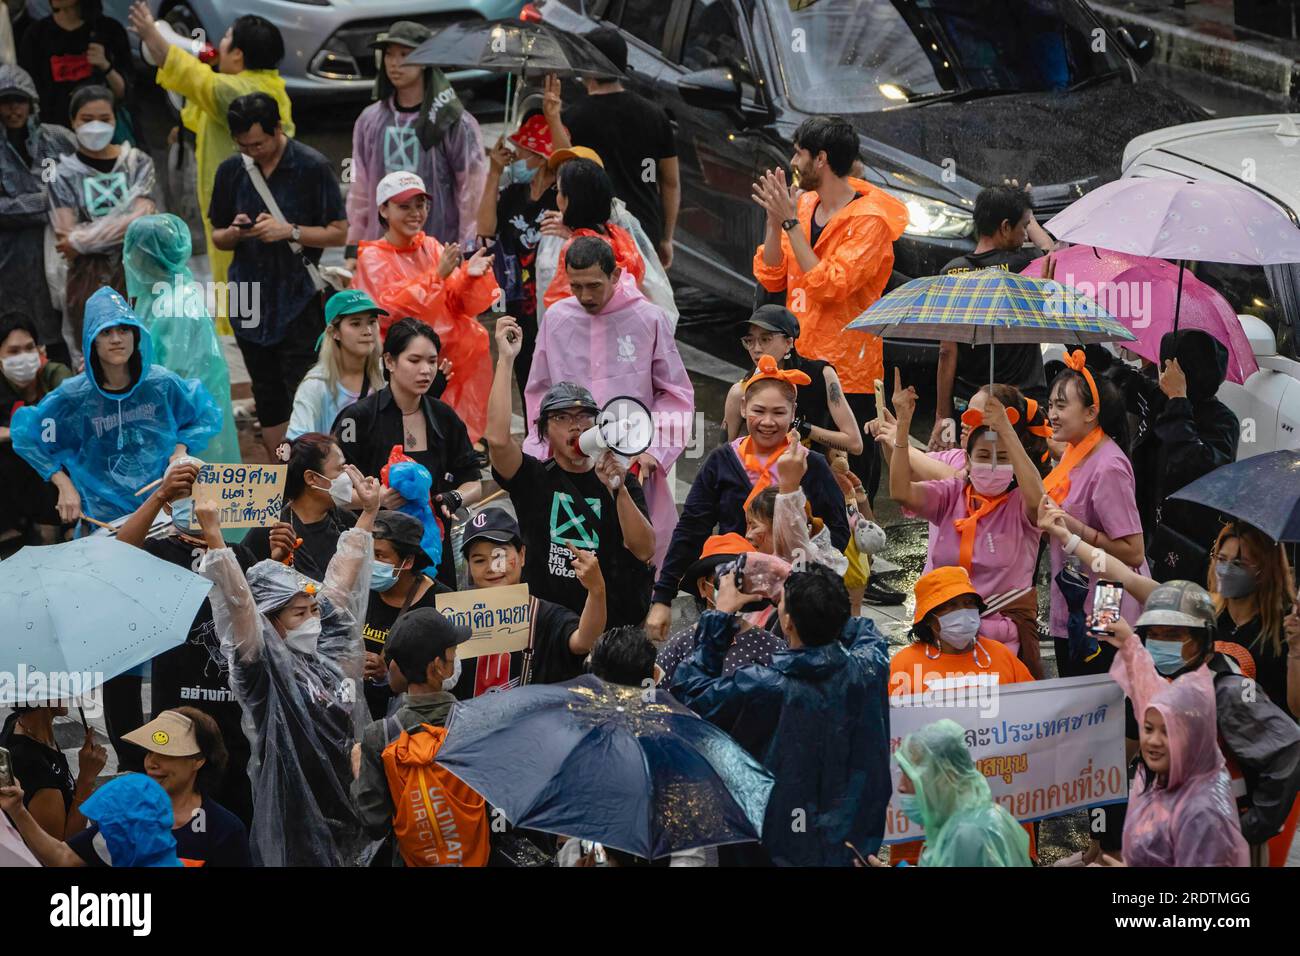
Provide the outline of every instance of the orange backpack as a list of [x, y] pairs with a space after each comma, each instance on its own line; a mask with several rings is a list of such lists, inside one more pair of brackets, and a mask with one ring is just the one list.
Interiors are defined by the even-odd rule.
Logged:
[[489, 828], [485, 799], [434, 760], [445, 739], [447, 729], [423, 723], [413, 733], [399, 728], [393, 718], [386, 721], [391, 739], [382, 752], [385, 773], [394, 804], [393, 831], [406, 866], [486, 866], [490, 853]]

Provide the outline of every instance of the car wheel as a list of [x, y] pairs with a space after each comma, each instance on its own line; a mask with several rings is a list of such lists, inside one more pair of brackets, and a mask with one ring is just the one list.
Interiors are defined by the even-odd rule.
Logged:
[[[183, 36], [192, 37], [196, 31], [204, 31], [199, 19], [187, 3], [181, 2], [168, 6], [162, 17], [177, 33]], [[215, 47], [221, 38], [205, 37], [205, 42], [212, 42]]]

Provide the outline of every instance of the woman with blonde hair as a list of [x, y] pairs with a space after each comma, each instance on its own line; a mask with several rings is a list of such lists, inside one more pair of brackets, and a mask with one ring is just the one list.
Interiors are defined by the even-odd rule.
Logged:
[[1295, 613], [1296, 590], [1290, 566], [1282, 546], [1272, 541], [1253, 526], [1240, 522], [1230, 522], [1221, 529], [1214, 545], [1207, 585], [1217, 613], [1217, 634], [1219, 642], [1239, 645], [1246, 650], [1254, 661], [1257, 681], [1272, 701], [1295, 718], [1300, 717], [1300, 639], [1287, 640], [1284, 618]]
[[378, 330], [380, 315], [388, 315], [362, 289], [340, 291], [326, 303], [326, 328], [320, 339], [318, 362], [306, 375], [296, 391], [286, 439], [292, 441], [307, 433], [329, 434], [339, 412], [385, 384], [382, 368], [382, 347]]

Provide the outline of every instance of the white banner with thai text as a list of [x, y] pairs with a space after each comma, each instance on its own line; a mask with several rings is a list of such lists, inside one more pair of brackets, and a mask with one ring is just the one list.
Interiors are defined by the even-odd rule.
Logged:
[[[1126, 801], [1128, 792], [1124, 737], [1125, 711], [1123, 691], [1108, 675], [1094, 675], [996, 686], [979, 695], [937, 692], [907, 697], [891, 697], [891, 755], [906, 736], [937, 720], [948, 718], [966, 729], [966, 743], [977, 768], [986, 776], [993, 796], [1021, 823], [1058, 815], [1077, 809]], [[885, 844], [923, 838], [922, 827], [907, 818], [893, 800], [886, 813]], [[893, 769], [895, 794], [900, 772], [895, 762]]]

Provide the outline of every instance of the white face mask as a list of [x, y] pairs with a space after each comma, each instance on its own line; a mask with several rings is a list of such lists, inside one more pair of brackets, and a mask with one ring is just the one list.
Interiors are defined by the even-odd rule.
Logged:
[[345, 471], [336, 478], [330, 481], [328, 492], [335, 503], [340, 507], [346, 507], [351, 504], [353, 496], [353, 482], [349, 474]]
[[998, 495], [1006, 491], [1014, 477], [1014, 467], [1009, 464], [972, 463], [970, 467], [970, 481], [972, 486], [977, 493], [990, 496]]
[[458, 655], [454, 660], [453, 667], [453, 671], [451, 676], [443, 680], [441, 689], [449, 693], [459, 683], [462, 673], [462, 662]]
[[76, 130], [76, 136], [82, 147], [91, 152], [97, 152], [105, 148], [110, 142], [113, 136], [115, 128], [113, 125], [100, 121], [92, 121], [84, 124]]
[[25, 386], [34, 380], [41, 366], [40, 354], [34, 350], [7, 357], [1, 363], [5, 377], [16, 385]]
[[940, 636], [946, 643], [959, 650], [965, 650], [973, 644], [978, 634], [980, 619], [978, 609], [960, 609], [937, 617], [940, 627]]
[[313, 654], [316, 650], [321, 631], [321, 623], [319, 618], [313, 615], [302, 624], [295, 628], [288, 630], [284, 637], [285, 643], [295, 652], [306, 655]]

